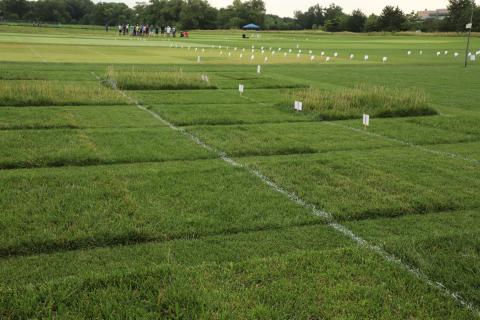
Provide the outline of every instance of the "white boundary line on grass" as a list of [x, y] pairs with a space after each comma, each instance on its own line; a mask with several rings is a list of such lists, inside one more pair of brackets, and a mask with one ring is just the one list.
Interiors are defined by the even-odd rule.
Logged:
[[[307, 209], [311, 210], [312, 214], [324, 220], [329, 227], [349, 238], [360, 246], [368, 249], [378, 254], [387, 261], [395, 264], [407, 271], [430, 286], [438, 290], [443, 294], [451, 298], [465, 308], [480, 316], [480, 311], [471, 303], [467, 301], [459, 294], [450, 290], [442, 283], [430, 280], [422, 271], [405, 263], [400, 259], [384, 250], [380, 247], [372, 244], [356, 234], [345, 226], [335, 221], [331, 213], [317, 209], [313, 204], [307, 202], [294, 193], [286, 190], [264, 175], [259, 171], [241, 163], [227, 156], [224, 152], [220, 151], [213, 147], [208, 145], [196, 136], [182, 128], [178, 127], [164, 119], [158, 114], [150, 110], [128, 95], [114, 86], [114, 89], [135, 105], [138, 108], [148, 113], [171, 129], [181, 133], [190, 139], [198, 145], [218, 155], [220, 159], [233, 166], [242, 168], [254, 176], [258, 177], [259, 179], [275, 191], [283, 195], [293, 202]], [[92, 71], [92, 73], [98, 80], [102, 79]]]

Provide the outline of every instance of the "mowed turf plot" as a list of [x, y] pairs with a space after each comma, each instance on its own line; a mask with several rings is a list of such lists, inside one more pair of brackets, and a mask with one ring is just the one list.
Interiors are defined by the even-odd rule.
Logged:
[[[465, 70], [453, 53], [464, 49], [463, 37], [326, 35], [319, 33], [268, 33], [242, 40], [238, 32], [193, 32], [191, 39], [139, 38], [116, 38], [99, 30], [57, 29], [1, 26], [0, 47], [2, 51], [0, 126], [0, 319], [58, 318], [65, 319], [115, 318], [178, 319], [471, 319], [479, 317], [480, 214], [479, 137], [479, 67], [475, 64]], [[362, 127], [362, 113], [372, 113], [369, 128]], [[296, 99], [304, 100], [304, 111], [292, 110]], [[480, 46], [479, 39], [473, 38], [472, 47]]]

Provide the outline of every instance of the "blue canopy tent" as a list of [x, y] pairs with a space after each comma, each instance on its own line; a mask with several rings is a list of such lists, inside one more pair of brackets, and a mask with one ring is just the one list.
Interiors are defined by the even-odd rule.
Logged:
[[242, 27], [242, 29], [247, 30], [260, 30], [260, 27], [259, 26], [252, 23], [247, 25], [246, 25]]

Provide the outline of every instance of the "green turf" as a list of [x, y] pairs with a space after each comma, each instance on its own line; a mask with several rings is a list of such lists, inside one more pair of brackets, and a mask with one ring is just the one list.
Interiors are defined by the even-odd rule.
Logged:
[[[466, 39], [460, 35], [329, 34], [311, 31], [258, 33], [244, 40], [240, 31], [193, 31], [189, 39], [118, 37], [116, 32], [106, 33], [100, 28], [7, 26], [0, 23], [0, 98], [0, 231], [0, 319], [184, 318], [188, 319], [479, 319], [479, 195], [480, 126], [478, 61], [467, 68], [452, 53], [464, 51]], [[363, 129], [361, 113], [346, 121], [324, 121], [309, 112], [293, 112], [293, 106], [278, 106], [288, 91], [308, 87], [335, 95], [363, 84], [401, 90], [425, 92], [429, 106], [440, 113], [435, 116], [380, 119], [372, 113], [369, 128]], [[471, 310], [394, 263], [332, 229], [308, 207], [308, 203], [328, 212], [356, 235], [399, 259], [472, 306]], [[151, 90], [158, 75], [180, 71], [188, 75], [207, 75], [215, 90]], [[124, 74], [135, 68], [149, 74], [141, 81], [127, 76], [131, 90], [120, 92], [101, 83], [108, 69]], [[472, 37], [472, 52], [480, 50], [480, 38]], [[185, 130], [170, 127], [155, 115]], [[238, 85], [245, 84], [245, 93], [240, 95]], [[297, 59], [297, 44], [303, 53]]]
[[68, 129], [52, 130], [10, 130], [0, 131], [0, 168], [8, 169], [15, 168], [76, 165], [86, 165], [181, 160], [187, 160], [211, 158], [215, 155], [199, 147], [193, 142], [179, 135], [168, 128], [119, 128], [115, 129], [108, 128], [104, 129], [88, 129], [72, 130]]
[[0, 108], [0, 129], [45, 129], [68, 128], [76, 129], [85, 128], [115, 128], [122, 127], [126, 128], [145, 127], [153, 127], [162, 126], [162, 123], [135, 107], [131, 106], [66, 106], [64, 107], [59, 106], [55, 107], [24, 107], [20, 108], [12, 107], [4, 107]]

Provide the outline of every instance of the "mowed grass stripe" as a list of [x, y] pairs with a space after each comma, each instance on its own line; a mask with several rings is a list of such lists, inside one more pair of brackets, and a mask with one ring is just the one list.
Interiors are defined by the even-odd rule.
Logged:
[[263, 258], [304, 251], [322, 251], [355, 246], [354, 243], [322, 224], [313, 225], [273, 227], [269, 229], [249, 230], [238, 232], [204, 236], [196, 238], [116, 246], [112, 246], [104, 248], [91, 248], [14, 257], [0, 259], [0, 276], [3, 280], [1, 287], [21, 287], [25, 285], [57, 280], [69, 277], [76, 277], [80, 278], [94, 274], [102, 275], [106, 270], [114, 269], [133, 272], [138, 269], [155, 267], [160, 261], [187, 266], [193, 266], [208, 263], [239, 262], [252, 259]]
[[0, 131], [0, 169], [6, 169], [44, 167], [73, 166], [144, 162], [156, 162], [178, 160], [189, 160], [213, 158], [217, 156], [207, 150], [202, 149], [184, 137], [166, 128], [160, 128], [99, 129], [35, 130], [14, 130]]
[[409, 214], [445, 211], [468, 208], [480, 208], [477, 195], [479, 188], [478, 166], [462, 160], [443, 157], [410, 148], [388, 148], [346, 152], [332, 152], [323, 154], [242, 158], [243, 162], [263, 172], [277, 183], [289, 190], [294, 190], [304, 199], [332, 213], [339, 220], [353, 220], [378, 217], [394, 217]]
[[0, 256], [32, 254], [91, 247], [150, 241], [162, 241], [185, 238], [192, 239], [213, 234], [232, 233], [314, 223], [319, 223], [320, 219], [310, 215], [306, 210], [286, 200], [240, 168], [234, 168], [219, 160], [207, 160], [190, 162], [174, 162], [158, 164], [145, 164], [0, 171], [0, 190], [2, 195], [0, 202], [2, 232], [0, 246]]
[[480, 289], [478, 275], [480, 271], [480, 253], [478, 249], [480, 241], [480, 209], [471, 210], [407, 216], [396, 219], [374, 219], [346, 223], [350, 228], [370, 241], [381, 243], [384, 249], [400, 257], [411, 265], [423, 270], [426, 274], [439, 280], [450, 288], [460, 293], [478, 307], [480, 306]]
[[163, 125], [143, 113], [134, 106], [48, 106], [46, 107], [4, 107], [0, 108], [0, 130], [39, 129], [65, 129], [69, 128], [73, 129], [88, 128], [114, 128], [122, 127], [127, 128], [158, 127]]
[[191, 267], [184, 267], [174, 264], [161, 263], [154, 268], [143, 268], [132, 272], [116, 271], [79, 278], [72, 278], [16, 289], [1, 289], [0, 304], [4, 318], [23, 318], [56, 316], [62, 318], [102, 318], [106, 316], [140, 317], [144, 319], [173, 318], [181, 317], [202, 319], [221, 318], [237, 319], [244, 318], [340, 318], [373, 317], [381, 319], [402, 318], [441, 318], [470, 319], [475, 315], [457, 305], [447, 297], [440, 296], [437, 292], [406, 272], [386, 263], [378, 256], [362, 248], [297, 252], [264, 259], [255, 259], [234, 263], [212, 263]]

